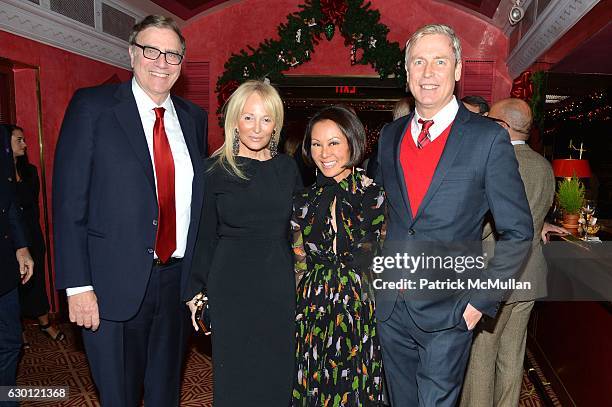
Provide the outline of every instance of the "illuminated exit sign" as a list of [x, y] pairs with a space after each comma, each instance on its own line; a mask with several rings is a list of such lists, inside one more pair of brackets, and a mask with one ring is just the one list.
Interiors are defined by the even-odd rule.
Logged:
[[356, 94], [357, 92], [357, 87], [355, 86], [336, 86], [335, 89], [335, 93], [338, 94]]

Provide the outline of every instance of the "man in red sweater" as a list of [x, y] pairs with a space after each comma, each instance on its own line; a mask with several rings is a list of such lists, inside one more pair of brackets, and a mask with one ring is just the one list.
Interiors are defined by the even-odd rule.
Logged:
[[[517, 163], [507, 131], [488, 119], [468, 111], [454, 96], [455, 82], [461, 78], [461, 48], [459, 40], [450, 27], [436, 24], [423, 27], [415, 32], [406, 45], [406, 68], [409, 88], [415, 99], [415, 111], [410, 115], [392, 122], [383, 128], [379, 142], [378, 161], [380, 165], [376, 179], [386, 190], [388, 207], [387, 236], [382, 255], [395, 259], [402, 255], [418, 256], [445, 247], [480, 241], [484, 217], [490, 210], [500, 236], [494, 258], [489, 259], [486, 270], [479, 270], [479, 280], [507, 282], [518, 270], [527, 252], [533, 233], [532, 221]], [[458, 288], [438, 293], [415, 293], [415, 289], [386, 289], [377, 289], [377, 317], [387, 381], [393, 406], [454, 406], [459, 395], [472, 339], [472, 330], [483, 315], [495, 316], [500, 298], [487, 290]], [[381, 272], [382, 281], [390, 282], [425, 277], [432, 281], [438, 278], [435, 274], [409, 271], [397, 265]]]

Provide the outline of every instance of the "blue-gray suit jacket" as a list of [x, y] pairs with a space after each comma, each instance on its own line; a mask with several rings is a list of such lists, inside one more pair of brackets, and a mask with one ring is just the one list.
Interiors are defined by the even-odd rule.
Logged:
[[[396, 120], [382, 129], [379, 141], [377, 183], [383, 185], [387, 195], [388, 214], [387, 219], [387, 234], [383, 252], [384, 256], [394, 256], [399, 242], [478, 242], [481, 238], [484, 217], [488, 210], [492, 212], [501, 242], [509, 242], [502, 251], [498, 246], [481, 278], [506, 279], [512, 277], [519, 269], [528, 251], [533, 234], [533, 225], [522, 181], [519, 174], [517, 161], [507, 131], [492, 121], [470, 112], [461, 104], [428, 190], [414, 217], [411, 210], [403, 172], [400, 162], [400, 145], [413, 115]], [[411, 291], [404, 292], [411, 317], [422, 330], [435, 331], [449, 328], [458, 324], [468, 303], [487, 315], [496, 316], [499, 300], [485, 293], [465, 289], [453, 292], [441, 298], [415, 301], [410, 300]], [[377, 290], [377, 318], [382, 321], [386, 320], [393, 310], [398, 290]], [[382, 278], [391, 281], [398, 279], [388, 275]]]

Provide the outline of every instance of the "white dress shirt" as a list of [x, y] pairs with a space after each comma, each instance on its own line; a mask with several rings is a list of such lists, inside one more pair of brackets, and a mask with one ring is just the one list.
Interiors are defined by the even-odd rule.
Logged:
[[513, 146], [518, 145], [523, 145], [527, 143], [523, 140], [511, 140], [511, 143]]
[[[181, 258], [185, 253], [187, 237], [190, 221], [192, 191], [193, 167], [189, 153], [172, 100], [170, 96], [159, 106], [145, 93], [133, 77], [132, 82], [132, 88], [150, 154], [156, 186], [157, 186], [157, 178], [155, 171], [153, 149], [153, 129], [156, 118], [153, 108], [160, 107], [165, 108], [164, 117], [164, 126], [174, 161], [175, 174], [176, 235], [176, 249], [171, 256]], [[66, 292], [68, 296], [92, 290], [92, 286], [66, 288]], [[157, 258], [156, 252], [153, 258]]]
[[411, 134], [415, 144], [418, 146], [417, 142], [422, 126], [418, 121], [419, 119], [426, 120], [432, 120], [434, 121], [433, 125], [429, 128], [429, 137], [432, 142], [441, 134], [446, 130], [449, 125], [454, 121], [459, 108], [458, 101], [457, 103], [456, 99], [453, 95], [451, 101], [436, 114], [431, 118], [426, 118], [420, 115], [417, 108], [415, 108], [415, 113], [411, 122]]

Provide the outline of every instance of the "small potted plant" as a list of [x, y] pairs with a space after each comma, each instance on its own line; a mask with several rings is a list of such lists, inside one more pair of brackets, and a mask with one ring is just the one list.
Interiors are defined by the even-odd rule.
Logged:
[[580, 182], [578, 178], [574, 176], [558, 182], [558, 190], [556, 195], [559, 205], [563, 212], [563, 226], [573, 234], [578, 235], [579, 218], [580, 210], [584, 203], [585, 189], [584, 185]]

